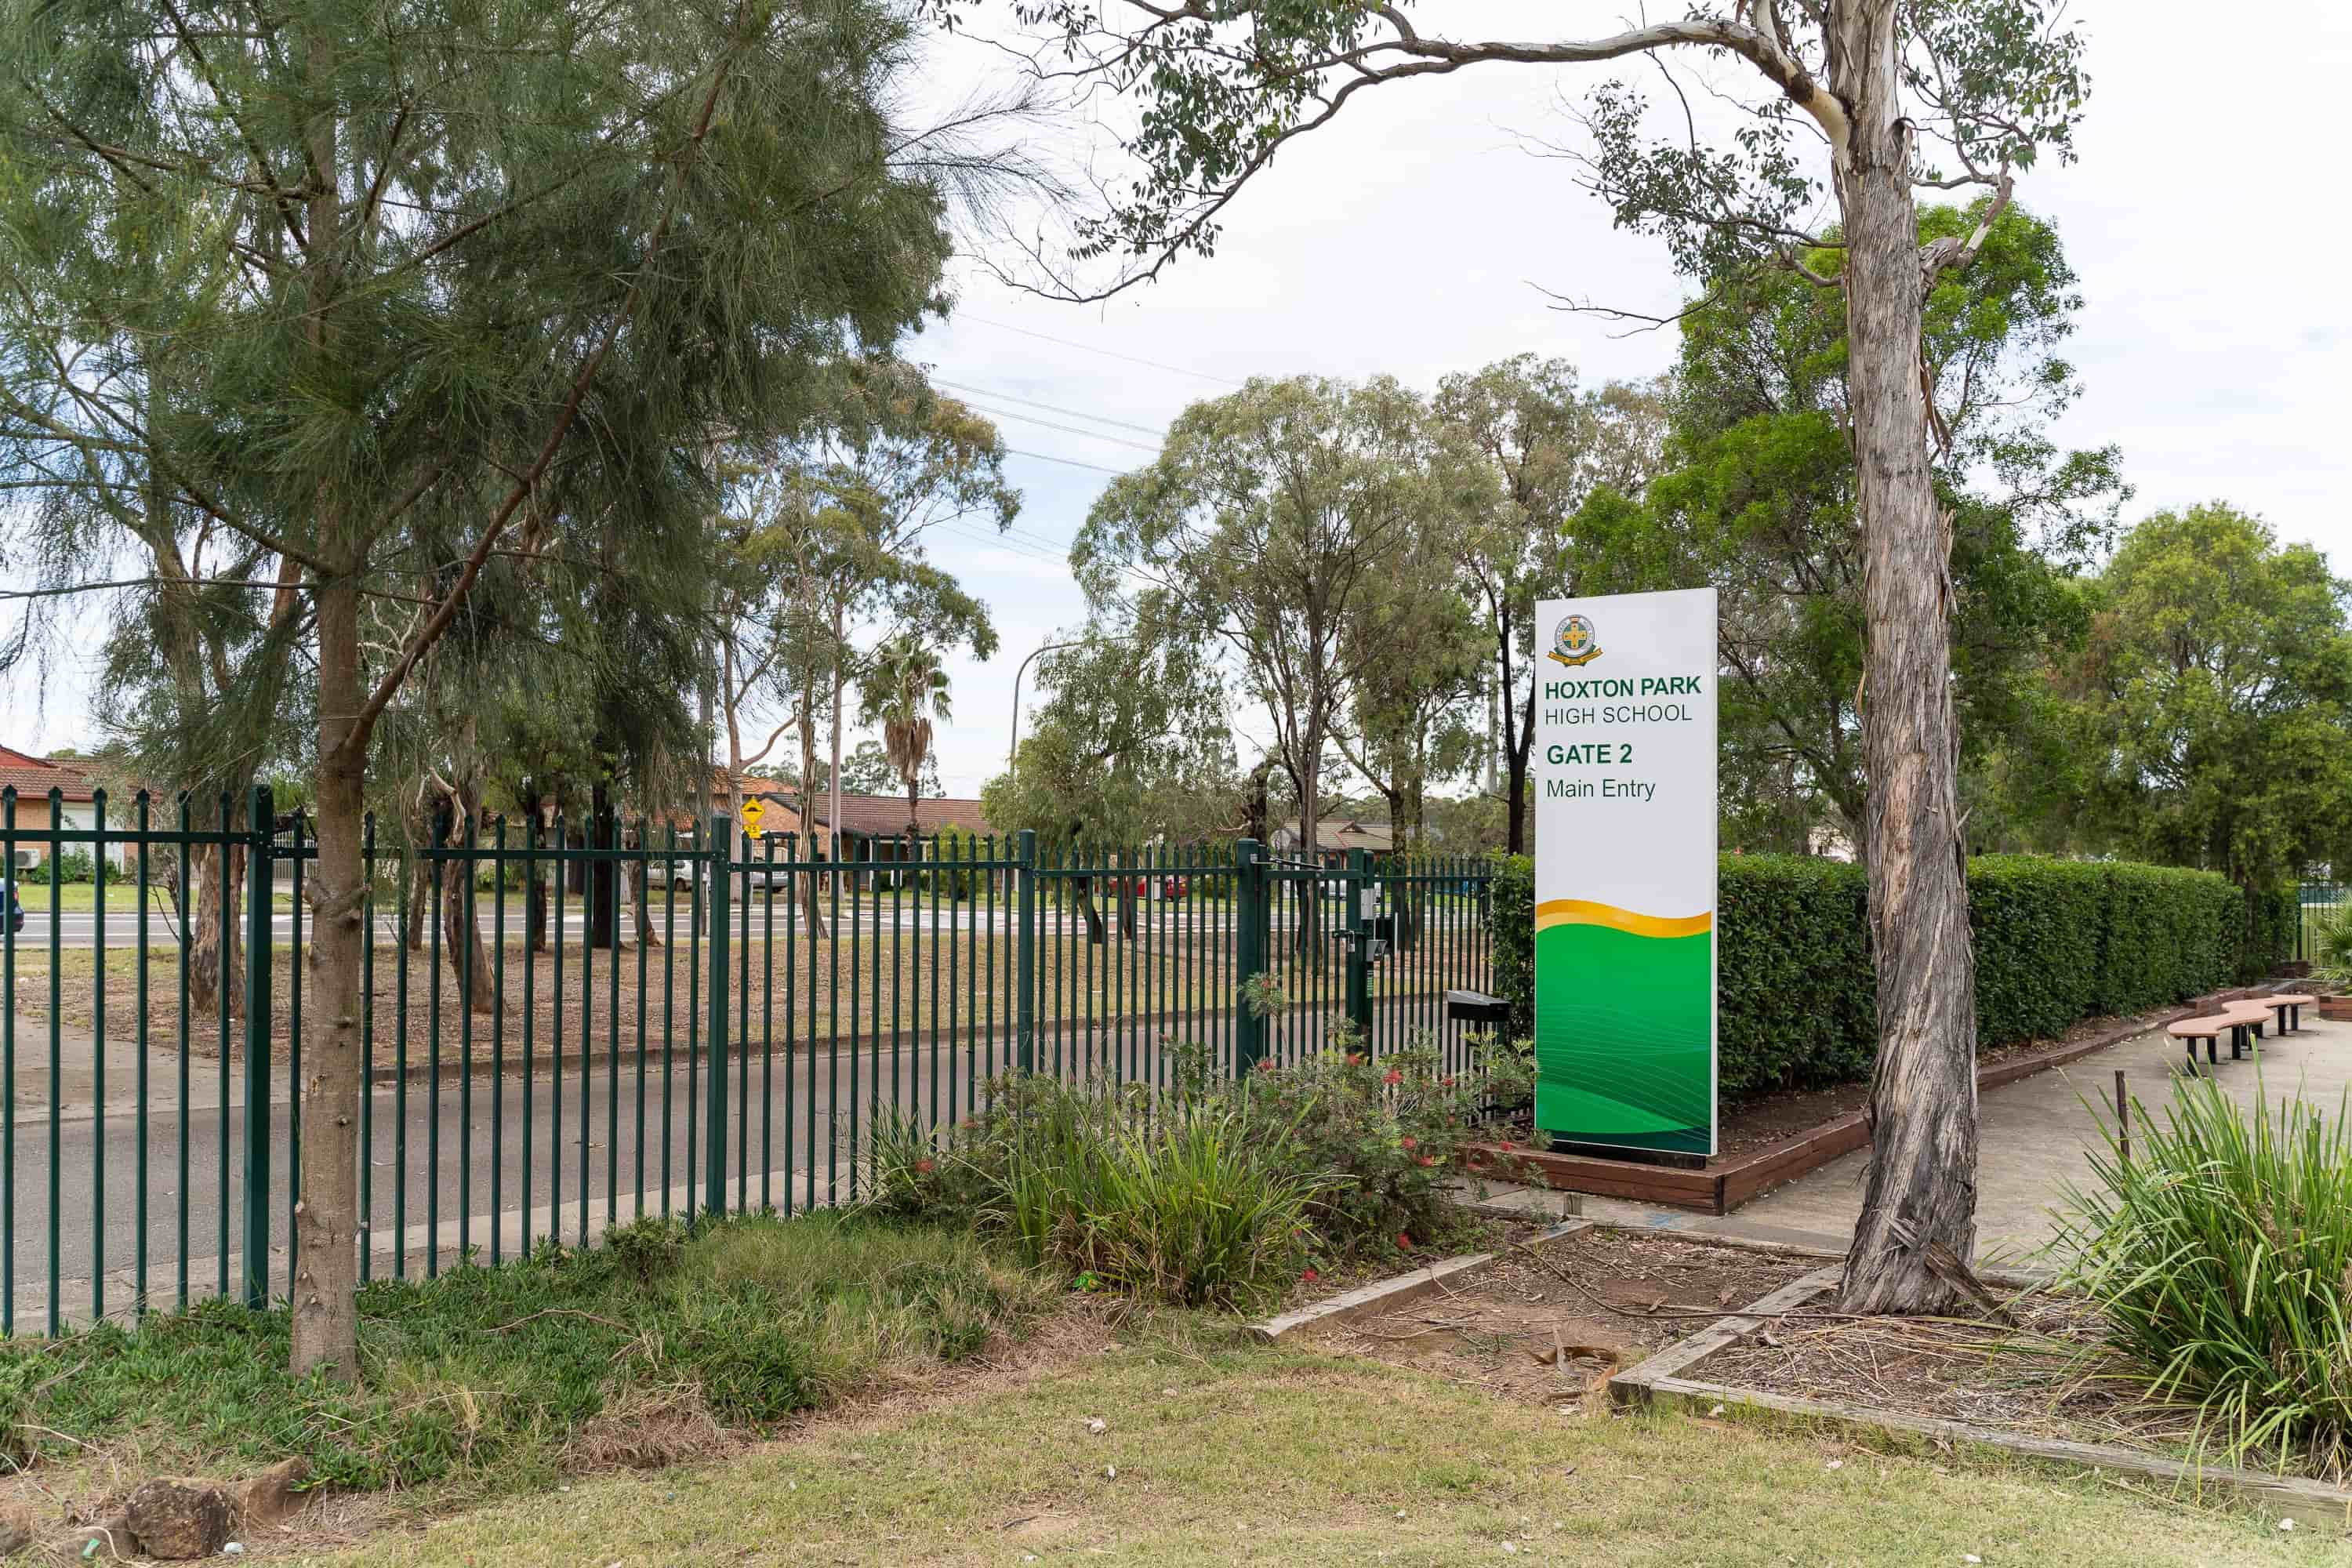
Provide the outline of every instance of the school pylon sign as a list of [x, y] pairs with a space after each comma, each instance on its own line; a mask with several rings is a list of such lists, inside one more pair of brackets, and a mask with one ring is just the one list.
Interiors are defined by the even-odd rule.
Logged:
[[1536, 625], [1547, 652], [1537, 662], [1535, 942], [1538, 1131], [1562, 1142], [1693, 1154], [1715, 1152], [1717, 1065], [1717, 647], [1716, 592], [1712, 588], [1540, 602]]

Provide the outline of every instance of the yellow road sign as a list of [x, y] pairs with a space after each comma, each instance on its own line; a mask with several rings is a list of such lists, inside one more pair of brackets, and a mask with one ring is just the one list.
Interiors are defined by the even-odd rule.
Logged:
[[766, 807], [764, 802], [757, 796], [745, 801], [741, 809], [740, 819], [741, 825], [746, 834], [755, 837], [760, 835]]

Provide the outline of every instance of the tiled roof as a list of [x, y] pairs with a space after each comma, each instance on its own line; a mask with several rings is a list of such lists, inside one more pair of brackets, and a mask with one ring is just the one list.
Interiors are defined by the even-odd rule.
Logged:
[[[1353, 819], [1324, 818], [1318, 821], [1317, 840], [1319, 849], [1358, 847], [1382, 849], [1391, 848], [1393, 842], [1391, 826], [1386, 823], [1370, 823]], [[1299, 841], [1299, 824], [1296, 818], [1281, 823], [1280, 827], [1294, 843]]]
[[[842, 833], [888, 837], [904, 834], [907, 828], [908, 802], [902, 796], [885, 796], [845, 794], [842, 798]], [[973, 798], [919, 798], [915, 805], [916, 822], [922, 835], [929, 835], [954, 827], [985, 836], [992, 831], [979, 800]], [[819, 795], [814, 801], [816, 821], [829, 826], [829, 795]]]
[[[758, 797], [781, 801], [786, 799], [791, 793], [787, 785], [775, 780], [744, 773], [737, 781], [745, 798]], [[714, 800], [722, 803], [729, 792], [729, 776], [726, 769], [714, 768], [711, 774], [711, 790]]]
[[15, 786], [20, 797], [45, 797], [53, 787], [61, 791], [66, 800], [86, 802], [91, 798], [92, 781], [69, 764], [58, 763], [0, 746], [0, 787]]

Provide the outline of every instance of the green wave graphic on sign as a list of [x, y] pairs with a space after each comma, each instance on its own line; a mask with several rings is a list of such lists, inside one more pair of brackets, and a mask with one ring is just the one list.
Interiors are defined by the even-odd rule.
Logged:
[[1712, 930], [1658, 935], [1622, 927], [1686, 925], [1610, 910], [1606, 916], [1552, 912], [1571, 907], [1565, 900], [1540, 912], [1536, 942], [1538, 1011], [1536, 1125], [1544, 1133], [1572, 1142], [1702, 1154], [1709, 1152], [1712, 1113]]

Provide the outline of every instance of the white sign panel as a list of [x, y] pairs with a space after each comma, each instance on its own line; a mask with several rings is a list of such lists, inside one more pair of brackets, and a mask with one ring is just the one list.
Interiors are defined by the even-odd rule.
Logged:
[[1546, 601], [1538, 605], [1537, 719], [1531, 784], [1535, 795], [1535, 950], [1538, 1131], [1566, 1142], [1699, 1154], [1715, 1152], [1716, 933], [1717, 821], [1717, 598], [1709, 589]]

